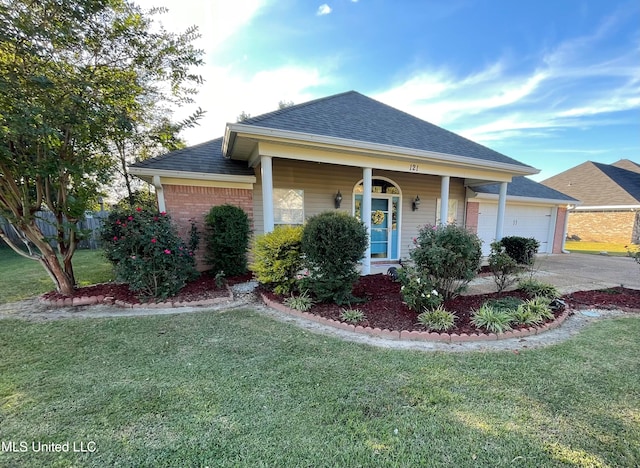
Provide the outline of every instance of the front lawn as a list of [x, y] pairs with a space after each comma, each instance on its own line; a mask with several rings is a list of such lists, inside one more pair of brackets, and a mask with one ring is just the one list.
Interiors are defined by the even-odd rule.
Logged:
[[[617, 256], [624, 256], [628, 255], [627, 245], [620, 243], [594, 242], [576, 241], [571, 241], [567, 240], [565, 244], [565, 249], [575, 253], [600, 254], [602, 252], [606, 252], [610, 255]], [[628, 246], [632, 248], [636, 246], [630, 245]]]
[[[640, 462], [640, 339], [640, 316], [598, 322], [564, 344], [543, 349], [514, 352], [449, 353], [385, 350], [314, 334], [270, 319], [250, 309], [154, 317], [71, 320], [35, 323], [12, 320], [0, 320], [0, 440], [27, 443], [27, 451], [12, 453], [6, 443], [0, 455], [0, 466], [492, 466], [638, 466]], [[70, 452], [33, 454], [31, 443], [70, 443]], [[77, 449], [95, 442], [95, 453], [72, 453], [74, 441]]]
[[[55, 286], [51, 279], [39, 262], [22, 257], [9, 248], [0, 248], [0, 304], [26, 299], [53, 290]], [[112, 265], [105, 259], [102, 250], [79, 250], [74, 254], [73, 261], [75, 275], [79, 286], [84, 286], [109, 281], [113, 279]]]

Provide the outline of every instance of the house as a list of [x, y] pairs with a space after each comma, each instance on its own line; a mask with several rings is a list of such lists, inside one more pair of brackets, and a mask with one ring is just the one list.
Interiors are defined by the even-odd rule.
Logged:
[[576, 236], [582, 240], [618, 243], [625, 244], [631, 243], [640, 244], [640, 164], [624, 159], [612, 164], [604, 164], [588, 161], [565, 171], [542, 182], [546, 186], [563, 192], [582, 201], [581, 205], [570, 210], [567, 232], [569, 236]]
[[413, 239], [421, 226], [445, 221], [463, 224], [481, 235], [486, 245], [505, 234], [536, 235], [543, 243], [542, 252], [561, 252], [567, 204], [576, 200], [525, 178], [538, 170], [479, 144], [358, 93], [352, 91], [296, 105], [227, 125], [223, 137], [131, 165], [130, 172], [155, 185], [160, 209], [165, 210], [187, 231], [190, 218], [199, 220], [214, 205], [229, 203], [242, 207], [251, 216], [255, 234], [269, 232], [278, 224], [301, 224], [308, 217], [327, 210], [338, 209], [360, 217], [370, 231], [370, 244], [363, 262], [363, 273], [369, 273], [372, 262], [391, 262], [407, 256]]

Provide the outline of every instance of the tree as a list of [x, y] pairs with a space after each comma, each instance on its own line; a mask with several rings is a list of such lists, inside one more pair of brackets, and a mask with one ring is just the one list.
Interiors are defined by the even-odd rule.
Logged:
[[244, 111], [242, 111], [236, 118], [236, 122], [239, 123], [245, 121], [250, 118], [251, 118], [251, 114], [247, 113]]
[[[24, 237], [24, 246], [16, 245], [0, 230], [0, 236], [19, 254], [40, 262], [54, 281], [57, 290], [65, 294], [72, 293], [75, 283], [72, 258], [82, 234], [77, 226], [87, 207], [96, 202], [101, 188], [113, 174], [114, 160], [104, 148], [120, 122], [137, 122], [147, 107], [163, 102], [184, 103], [195, 90], [190, 87], [203, 81], [190, 70], [201, 63], [202, 52], [193, 48], [192, 41], [198, 37], [195, 26], [178, 36], [155, 26], [151, 16], [164, 11], [156, 9], [146, 12], [124, 0], [0, 0], [0, 212]], [[37, 212], [48, 209], [55, 216], [56, 251], [36, 224]]]
[[278, 104], [278, 109], [281, 110], [286, 108], [291, 107], [295, 105], [293, 101], [280, 100]]

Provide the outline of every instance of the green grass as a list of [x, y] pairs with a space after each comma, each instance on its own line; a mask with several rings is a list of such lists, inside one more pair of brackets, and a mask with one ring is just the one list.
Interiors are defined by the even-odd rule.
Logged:
[[628, 251], [627, 250], [625, 244], [619, 243], [595, 242], [573, 241], [566, 240], [565, 249], [576, 253], [599, 254], [602, 252], [606, 252], [610, 255], [615, 256], [626, 256]]
[[69, 320], [35, 323], [0, 319], [0, 441], [95, 443], [96, 453], [0, 453], [0, 466], [234, 466], [322, 467], [507, 466], [511, 467], [610, 466], [630, 467], [640, 465], [640, 367], [640, 316], [598, 322], [563, 344], [538, 350], [460, 353], [402, 351], [375, 348], [310, 333], [273, 320], [249, 309], [155, 317]]
[[[9, 248], [0, 248], [0, 304], [30, 298], [54, 289], [54, 284], [47, 273], [39, 262], [22, 257]], [[74, 270], [78, 284], [82, 286], [113, 280], [112, 266], [104, 257], [101, 250], [79, 250], [74, 255], [73, 260]]]

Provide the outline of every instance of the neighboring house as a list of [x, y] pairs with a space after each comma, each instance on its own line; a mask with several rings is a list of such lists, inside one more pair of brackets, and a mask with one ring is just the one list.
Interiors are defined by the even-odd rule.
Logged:
[[567, 232], [569, 236], [578, 236], [581, 240], [620, 243], [640, 243], [640, 164], [624, 159], [610, 165], [588, 161], [543, 181], [542, 184], [560, 191], [580, 200], [581, 204], [570, 211]]
[[353, 91], [285, 108], [240, 122], [227, 124], [224, 137], [131, 165], [130, 172], [155, 185], [160, 209], [168, 211], [187, 233], [190, 218], [201, 223], [202, 217], [212, 206], [225, 203], [241, 206], [251, 216], [255, 234], [272, 231], [278, 224], [302, 224], [308, 217], [327, 210], [338, 209], [361, 218], [371, 233], [369, 249], [363, 261], [363, 272], [369, 273], [371, 261], [394, 261], [407, 256], [420, 226], [446, 221], [462, 224], [479, 233], [485, 242], [485, 254], [491, 241], [506, 234], [535, 236], [543, 243], [542, 252], [561, 252], [567, 203], [576, 201], [523, 177], [540, 171], [453, 133]]

